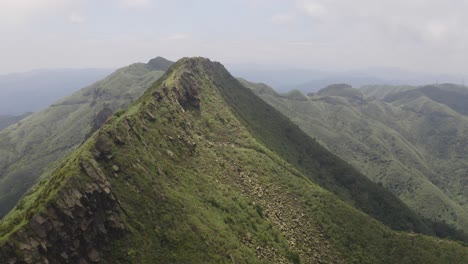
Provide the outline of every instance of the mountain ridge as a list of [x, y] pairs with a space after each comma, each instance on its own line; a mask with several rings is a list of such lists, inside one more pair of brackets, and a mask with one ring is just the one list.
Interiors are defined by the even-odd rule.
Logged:
[[[446, 173], [452, 171], [463, 170], [463, 162], [458, 158], [464, 150], [462, 131], [466, 130], [466, 120], [455, 111], [422, 95], [416, 88], [403, 87], [387, 90], [387, 85], [379, 89], [370, 87], [361, 90], [366, 98], [351, 96], [341, 93], [326, 94], [325, 96], [310, 94], [309, 100], [301, 102], [262, 93], [257, 94], [263, 99], [286, 115], [310, 135], [315, 137], [331, 151], [349, 162], [373, 180], [382, 184], [403, 200], [414, 210], [426, 218], [466, 230], [467, 213], [463, 206], [463, 197], [467, 197], [463, 192], [463, 177], [461, 173]], [[450, 134], [459, 145], [443, 140]], [[402, 99], [389, 102], [381, 101], [390, 96]], [[399, 93], [417, 93], [417, 96], [412, 99]], [[444, 175], [452, 175], [451, 180], [443, 179]], [[441, 229], [437, 224], [432, 224], [435, 230]], [[250, 85], [251, 89], [256, 89], [255, 83]], [[448, 162], [458, 162], [443, 167]], [[449, 152], [441, 153], [442, 148]], [[443, 160], [444, 156], [452, 159]]]
[[[181, 59], [135, 103], [126, 111], [115, 114], [87, 141], [67, 157], [52, 175], [37, 185], [0, 224], [0, 259], [8, 261], [34, 263], [69, 261], [116, 263], [188, 262], [309, 263], [315, 262], [358, 263], [414, 263], [462, 263], [468, 255], [468, 250], [460, 244], [428, 237], [394, 232], [316, 185], [291, 165], [261, 143], [262, 138], [268, 145], [268, 140], [262, 135], [252, 136], [256, 129], [248, 110], [241, 107], [235, 99], [249, 98], [259, 103], [258, 108], [279, 117], [276, 112], [235, 80], [221, 65], [202, 58]], [[300, 131], [291, 126], [290, 130]]]
[[160, 71], [153, 71], [147, 68], [147, 64], [141, 63], [136, 63], [117, 70], [109, 76], [66, 97], [61, 99], [50, 106], [33, 114], [16, 126], [10, 127], [0, 131], [0, 219], [15, 205], [20, 198], [36, 181], [40, 177], [46, 177], [54, 167], [54, 163], [74, 149], [96, 130], [111, 114], [127, 107], [136, 100], [158, 78], [164, 73]]

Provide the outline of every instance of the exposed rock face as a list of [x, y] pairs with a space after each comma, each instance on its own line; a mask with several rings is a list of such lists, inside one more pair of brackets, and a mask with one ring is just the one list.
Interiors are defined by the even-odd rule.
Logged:
[[85, 139], [89, 138], [89, 137], [101, 127], [113, 113], [111, 109], [107, 107], [105, 107], [105, 108], [98, 112], [94, 118], [92, 122], [92, 128], [90, 132], [85, 136]]
[[27, 226], [23, 226], [21, 230], [13, 234], [9, 242], [0, 249], [0, 257], [12, 264], [33, 263], [99, 263], [101, 252], [107, 249], [103, 246], [113, 239], [121, 235], [124, 230], [124, 226], [121, 220], [118, 203], [112, 193], [110, 184], [95, 160], [82, 160], [80, 164], [83, 171], [90, 177], [91, 181], [83, 185], [76, 182], [77, 188], [66, 188], [59, 192], [56, 200], [46, 206], [45, 210], [32, 218]]

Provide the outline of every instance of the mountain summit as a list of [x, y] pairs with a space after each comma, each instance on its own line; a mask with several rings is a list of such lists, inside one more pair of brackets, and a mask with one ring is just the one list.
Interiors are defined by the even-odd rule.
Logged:
[[174, 63], [174, 62], [168, 60], [162, 57], [159, 57], [159, 56], [155, 58], [150, 60], [147, 64], [148, 69], [152, 70], [153, 71], [165, 71], [169, 69]]
[[[462, 263], [468, 258], [468, 250], [460, 244], [419, 235], [395, 232], [313, 183], [310, 176], [303, 174], [301, 167], [291, 164], [298, 154], [305, 158], [299, 162], [309, 163], [310, 172], [326, 178], [343, 176], [343, 181], [356, 181], [349, 166], [322, 148], [311, 139], [302, 138], [303, 153], [293, 154], [300, 146], [286, 145], [287, 137], [304, 135], [297, 127], [232, 77], [221, 64], [201, 58], [183, 58], [175, 64], [134, 104], [126, 111], [115, 114], [95, 134], [63, 160], [51, 175], [33, 188], [0, 224], [0, 263], [295, 263]], [[386, 209], [393, 206], [381, 199]], [[315, 155], [324, 159], [305, 159]], [[282, 158], [289, 156], [291, 163]], [[264, 134], [258, 131], [263, 126]]]

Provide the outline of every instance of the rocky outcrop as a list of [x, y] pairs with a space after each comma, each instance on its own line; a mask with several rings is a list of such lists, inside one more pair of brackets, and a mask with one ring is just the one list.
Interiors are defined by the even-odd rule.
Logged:
[[85, 136], [85, 140], [87, 139], [103, 125], [113, 113], [111, 109], [107, 107], [105, 107], [105, 108], [98, 112], [94, 118], [92, 122], [92, 128], [90, 132]]
[[54, 200], [46, 205], [44, 210], [30, 219], [29, 224], [24, 226], [12, 235], [6, 244], [0, 246], [0, 262], [12, 264], [35, 263], [78, 263], [82, 264], [99, 262], [102, 252], [108, 250], [105, 245], [109, 242], [123, 234], [124, 228], [120, 215], [118, 202], [112, 193], [110, 183], [94, 159], [80, 161], [81, 169], [91, 181], [79, 182], [79, 177], [72, 177], [68, 186], [78, 186], [73, 188], [69, 187], [61, 189]]

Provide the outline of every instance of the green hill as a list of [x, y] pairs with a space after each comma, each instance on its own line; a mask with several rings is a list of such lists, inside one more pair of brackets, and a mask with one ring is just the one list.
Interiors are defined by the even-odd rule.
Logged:
[[[155, 66], [142, 63], [138, 63], [119, 69], [106, 78], [67, 97], [55, 103], [49, 107], [26, 118], [19, 124], [0, 131], [0, 218], [4, 216], [16, 203], [19, 199], [36, 181], [42, 175], [47, 174], [54, 167], [53, 163], [63, 157], [79, 145], [101, 125], [111, 114], [127, 107], [132, 103], [163, 74], [163, 71], [153, 70]], [[155, 61], [161, 61], [161, 57]]]
[[[0, 224], [0, 261], [17, 263], [96, 263], [280, 263], [463, 263], [468, 257], [468, 248], [458, 243], [412, 234], [393, 231], [324, 190], [310, 180], [315, 175], [332, 178], [358, 175], [343, 162], [306, 137], [296, 126], [245, 88], [220, 65], [201, 58], [181, 59], [135, 103], [127, 111], [116, 114], [96, 133], [67, 157], [48, 178], [36, 185]], [[302, 148], [296, 145], [282, 145], [300, 139], [311, 156], [325, 159], [303, 159], [303, 163], [317, 170], [306, 175], [302, 173], [307, 166], [295, 166], [281, 158], [290, 155], [291, 161], [299, 162], [290, 151]], [[262, 130], [260, 126], [269, 122], [273, 125]]]
[[[385, 91], [372, 90], [370, 94], [364, 93], [367, 97], [386, 94], [385, 101], [377, 99], [359, 100], [342, 93], [320, 93], [303, 102], [262, 94], [257, 95], [286, 115], [306, 132], [317, 139], [332, 152], [349, 162], [374, 181], [381, 184], [398, 196], [413, 210], [433, 222], [446, 223], [456, 229], [468, 230], [467, 183], [466, 173], [468, 168], [464, 159], [467, 152], [466, 132], [468, 127], [468, 119], [454, 110], [461, 104], [455, 103], [446, 105], [436, 102], [454, 97], [451, 90], [437, 89], [438, 93], [446, 93], [451, 96], [437, 96], [429, 97], [424, 93], [432, 92], [433, 88], [423, 87], [420, 92], [417, 88], [409, 90], [405, 86], [387, 91], [387, 87], [381, 87]], [[456, 235], [437, 224], [431, 224], [433, 230], [440, 235]]]
[[156, 71], [165, 71], [169, 69], [174, 63], [174, 62], [168, 60], [162, 57], [157, 57], [153, 59], [152, 59], [148, 62], [146, 66], [149, 70]]
[[426, 97], [433, 101], [443, 105], [447, 106], [458, 113], [462, 115], [468, 115], [468, 106], [466, 103], [468, 100], [468, 90], [466, 87], [452, 84], [443, 84], [439, 85], [431, 85], [419, 87], [411, 90], [387, 95], [383, 99], [384, 101], [391, 102], [398, 101], [402, 99], [407, 100], [415, 100], [421, 97]]

